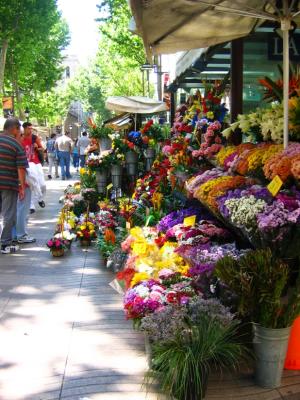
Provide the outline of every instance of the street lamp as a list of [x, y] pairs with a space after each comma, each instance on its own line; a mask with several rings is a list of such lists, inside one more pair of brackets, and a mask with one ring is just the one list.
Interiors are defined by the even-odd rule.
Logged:
[[27, 106], [24, 112], [25, 116], [27, 120], [28, 123], [29, 121], [30, 111], [28, 107]]

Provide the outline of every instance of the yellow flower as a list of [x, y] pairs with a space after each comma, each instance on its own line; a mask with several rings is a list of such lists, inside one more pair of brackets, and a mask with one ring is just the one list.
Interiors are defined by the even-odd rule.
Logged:
[[151, 279], [151, 276], [144, 272], [137, 272], [134, 276], [131, 282], [130, 286], [132, 287], [138, 284], [139, 282]]
[[210, 119], [214, 119], [214, 113], [212, 111], [208, 111], [210, 112], [207, 112], [207, 118]]

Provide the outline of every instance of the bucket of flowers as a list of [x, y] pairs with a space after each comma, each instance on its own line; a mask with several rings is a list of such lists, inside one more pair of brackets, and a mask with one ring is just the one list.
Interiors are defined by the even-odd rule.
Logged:
[[54, 237], [47, 241], [47, 246], [50, 250], [51, 253], [53, 257], [60, 257], [64, 256], [65, 251], [68, 247], [68, 240], [61, 238], [56, 238]]
[[97, 234], [96, 236], [95, 226], [92, 222], [86, 221], [85, 222], [78, 226], [77, 229], [77, 237], [80, 241], [81, 246], [90, 246], [91, 244], [92, 239], [96, 238]]

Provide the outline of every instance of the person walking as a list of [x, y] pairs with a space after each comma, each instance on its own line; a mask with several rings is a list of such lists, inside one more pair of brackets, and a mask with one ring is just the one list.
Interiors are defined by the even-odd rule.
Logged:
[[87, 136], [87, 132], [83, 131], [82, 136], [78, 139], [78, 143], [77, 143], [79, 151], [80, 167], [83, 168], [85, 164], [86, 152], [85, 154], [86, 149], [89, 145], [90, 144], [90, 140]]
[[8, 254], [13, 253], [19, 250], [19, 246], [12, 245], [12, 236], [13, 228], [16, 224], [17, 220], [17, 207], [18, 195], [20, 200], [24, 200], [25, 196], [25, 177], [28, 164], [25, 152], [22, 146], [17, 139], [20, 133], [20, 129], [21, 125], [18, 119], [12, 118], [6, 120], [4, 127], [4, 133], [0, 135], [0, 206], [3, 222], [1, 237], [1, 254]]
[[71, 178], [70, 171], [70, 163], [73, 144], [72, 139], [68, 136], [68, 132], [64, 133], [62, 136], [57, 139], [55, 144], [56, 148], [58, 151], [58, 156], [60, 161], [61, 173], [62, 180], [69, 179]]
[[[37, 173], [39, 179], [39, 183], [43, 196], [46, 192], [46, 184], [43, 171], [41, 155], [44, 151], [43, 147], [42, 142], [39, 136], [33, 133], [33, 125], [29, 122], [24, 122], [23, 125], [23, 131], [24, 129], [23, 137], [21, 142], [26, 154], [28, 162], [33, 163]], [[35, 207], [34, 203], [37, 202], [41, 208], [45, 208], [45, 203], [42, 197], [38, 199], [32, 196], [31, 207], [31, 211], [32, 209], [34, 213]]]
[[79, 163], [79, 152], [78, 143], [78, 139], [75, 139], [73, 143], [73, 151], [72, 155], [73, 161], [73, 166], [76, 170], [78, 173]]
[[52, 174], [53, 166], [55, 169], [55, 174], [56, 178], [59, 178], [58, 169], [58, 163], [57, 152], [55, 148], [56, 137], [56, 133], [52, 133], [50, 138], [47, 142], [46, 149], [47, 147], [48, 163], [48, 168], [49, 166], [48, 173], [48, 179], [52, 179]]

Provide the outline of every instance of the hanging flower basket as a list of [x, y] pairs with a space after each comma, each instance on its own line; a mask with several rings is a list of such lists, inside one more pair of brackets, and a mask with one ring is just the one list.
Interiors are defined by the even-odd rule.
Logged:
[[64, 249], [51, 249], [51, 253], [53, 257], [60, 257], [64, 256]]
[[125, 155], [125, 160], [126, 164], [127, 172], [129, 176], [136, 176], [138, 171], [138, 154], [134, 151], [128, 151]]

